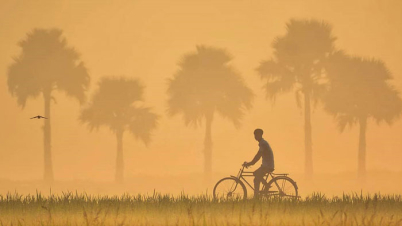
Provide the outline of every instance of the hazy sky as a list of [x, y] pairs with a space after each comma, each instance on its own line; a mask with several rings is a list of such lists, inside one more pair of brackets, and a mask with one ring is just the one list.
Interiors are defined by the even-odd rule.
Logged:
[[[127, 176], [141, 174], [160, 175], [185, 174], [203, 172], [203, 154], [204, 126], [197, 128], [186, 127], [180, 117], [166, 117], [167, 79], [172, 77], [182, 56], [201, 44], [224, 48], [234, 57], [232, 64], [239, 72], [256, 95], [253, 107], [245, 116], [241, 128], [237, 129], [228, 121], [216, 116], [212, 129], [214, 148], [213, 169], [218, 172], [235, 173], [242, 162], [251, 160], [259, 147], [251, 134], [257, 126], [265, 130], [264, 135], [274, 150], [277, 171], [297, 173], [303, 171], [304, 161], [304, 139], [302, 110], [297, 108], [293, 92], [279, 97], [274, 105], [266, 97], [261, 88], [263, 84], [255, 70], [261, 61], [269, 59], [272, 53], [271, 44], [275, 37], [285, 33], [285, 25], [291, 18], [324, 20], [333, 26], [333, 34], [337, 37], [336, 46], [354, 55], [379, 58], [384, 61], [395, 78], [392, 84], [402, 91], [402, 1], [393, 0], [180, 0], [82, 1], [62, 0], [36, 1], [0, 0], [0, 119], [0, 178], [15, 179], [41, 179], [43, 174], [43, 144], [42, 121], [28, 119], [34, 115], [43, 114], [43, 98], [29, 100], [24, 110], [17, 105], [17, 101], [9, 94], [6, 82], [7, 68], [21, 51], [17, 44], [34, 28], [62, 28], [69, 45], [76, 49], [89, 70], [91, 81], [89, 96], [96, 87], [98, 79], [104, 76], [115, 75], [139, 78], [146, 87], [145, 94], [146, 105], [151, 107], [161, 116], [158, 128], [154, 134], [152, 143], [147, 147], [127, 133], [124, 138], [124, 150]], [[91, 132], [77, 121], [80, 108], [79, 103], [55, 91], [56, 104], [52, 105], [52, 145], [55, 179], [79, 179], [112, 180], [114, 174], [116, 147], [116, 137], [106, 128]], [[317, 173], [355, 171], [357, 166], [358, 131], [356, 127], [340, 134], [332, 118], [318, 105], [312, 115], [314, 168]], [[401, 171], [402, 149], [402, 121], [398, 121], [391, 127], [370, 121], [368, 126], [367, 143], [367, 162], [369, 170], [384, 170]]]

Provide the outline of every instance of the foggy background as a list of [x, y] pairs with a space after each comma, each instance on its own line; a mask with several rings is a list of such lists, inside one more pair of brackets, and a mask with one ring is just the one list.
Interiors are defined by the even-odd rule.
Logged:
[[[264, 137], [271, 145], [275, 158], [276, 172], [287, 172], [299, 183], [302, 195], [309, 191], [337, 192], [364, 189], [371, 191], [401, 192], [402, 152], [402, 120], [396, 121], [392, 127], [369, 120], [367, 135], [367, 163], [369, 187], [359, 187], [355, 182], [357, 166], [358, 126], [340, 133], [332, 116], [325, 112], [320, 104], [312, 111], [313, 161], [316, 180], [311, 183], [303, 182], [304, 162], [304, 149], [303, 110], [298, 108], [293, 93], [278, 96], [275, 103], [265, 98], [264, 83], [255, 70], [261, 61], [272, 58], [272, 43], [275, 37], [285, 34], [287, 22], [291, 19], [315, 19], [332, 24], [336, 47], [354, 55], [379, 58], [384, 61], [394, 77], [392, 84], [402, 91], [402, 2], [395, 0], [341, 0], [337, 1], [257, 0], [190, 0], [151, 1], [147, 0], [117, 1], [17, 1], [1, 0], [0, 5], [0, 120], [0, 192], [19, 190], [35, 191], [35, 184], [43, 178], [43, 121], [28, 119], [43, 112], [43, 98], [29, 99], [23, 111], [7, 90], [7, 69], [22, 49], [16, 44], [35, 28], [60, 28], [69, 46], [76, 48], [88, 69], [91, 81], [87, 94], [90, 98], [101, 77], [114, 75], [140, 79], [145, 88], [144, 94], [145, 104], [160, 116], [157, 129], [153, 132], [152, 141], [148, 147], [128, 134], [124, 137], [125, 175], [130, 186], [121, 190], [133, 192], [146, 192], [156, 190], [166, 192], [200, 192], [213, 189], [214, 180], [211, 185], [202, 183], [205, 124], [197, 128], [186, 127], [180, 116], [167, 117], [167, 93], [168, 81], [178, 69], [178, 63], [185, 54], [195, 51], [196, 45], [207, 45], [226, 49], [235, 59], [230, 63], [242, 76], [247, 86], [252, 89], [255, 95], [252, 109], [245, 114], [240, 128], [236, 129], [231, 122], [216, 115], [212, 126], [213, 152], [213, 171], [216, 179], [229, 175], [235, 175], [243, 162], [251, 160], [259, 147], [253, 136], [254, 128], [264, 129]], [[106, 128], [91, 132], [79, 121], [80, 105], [60, 92], [53, 92], [58, 104], [53, 104], [51, 109], [53, 166], [56, 181], [71, 181], [67, 188], [71, 190], [89, 182], [100, 183], [113, 182], [115, 170], [116, 142], [115, 136]], [[107, 188], [87, 188], [83, 185], [83, 189], [107, 192]]]

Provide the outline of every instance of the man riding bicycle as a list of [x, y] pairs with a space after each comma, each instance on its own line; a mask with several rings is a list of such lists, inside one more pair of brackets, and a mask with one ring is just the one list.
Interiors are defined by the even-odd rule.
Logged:
[[244, 162], [243, 164], [246, 168], [252, 165], [254, 165], [262, 156], [262, 164], [257, 170], [253, 172], [254, 177], [254, 197], [257, 198], [259, 194], [259, 187], [261, 182], [265, 182], [264, 178], [263, 178], [266, 173], [274, 171], [274, 158], [272, 150], [270, 146], [267, 141], [262, 138], [263, 133], [263, 129], [257, 129], [254, 131], [254, 135], [255, 139], [259, 142], [259, 149], [257, 153], [251, 162]]

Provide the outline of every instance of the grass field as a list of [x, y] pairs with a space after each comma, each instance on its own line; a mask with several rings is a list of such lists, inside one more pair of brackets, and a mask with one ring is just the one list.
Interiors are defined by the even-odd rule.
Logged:
[[402, 225], [402, 195], [383, 195], [377, 194], [371, 195], [351, 194], [340, 196], [329, 197], [319, 194], [313, 194], [296, 201], [267, 200], [263, 201], [256, 200], [217, 202], [207, 195], [193, 196], [188, 196], [184, 194], [176, 196], [158, 194], [133, 196], [129, 195], [115, 196], [93, 196], [85, 194], [67, 193], [60, 195], [43, 196], [39, 193], [34, 195], [27, 195], [11, 194], [0, 196], [0, 225], [7, 225], [219, 225], [341, 225]]

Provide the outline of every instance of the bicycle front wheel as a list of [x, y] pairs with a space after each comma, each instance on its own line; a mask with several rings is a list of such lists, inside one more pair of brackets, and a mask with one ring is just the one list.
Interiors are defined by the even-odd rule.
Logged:
[[247, 191], [245, 186], [239, 179], [232, 177], [226, 177], [228, 178], [224, 178], [217, 182], [215, 186], [213, 191], [213, 195], [214, 199], [219, 200], [239, 200], [246, 199], [247, 197]]
[[267, 189], [262, 193], [268, 198], [275, 197], [282, 199], [297, 199], [298, 197], [298, 188], [296, 182], [294, 182], [291, 178], [287, 177], [275, 177], [275, 178], [269, 181], [267, 185]]

